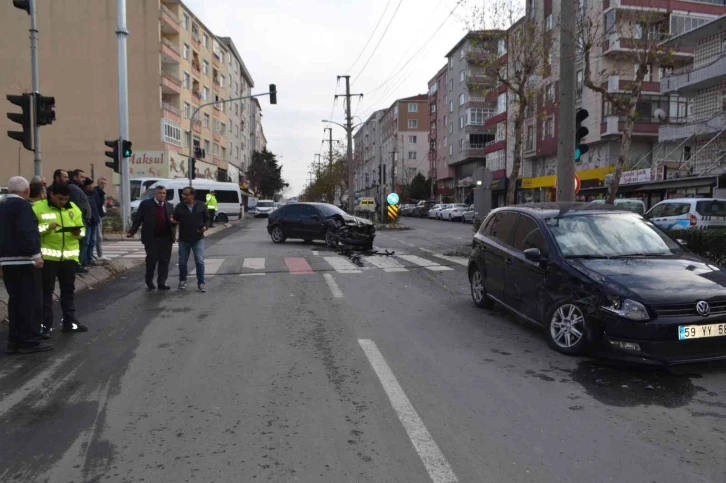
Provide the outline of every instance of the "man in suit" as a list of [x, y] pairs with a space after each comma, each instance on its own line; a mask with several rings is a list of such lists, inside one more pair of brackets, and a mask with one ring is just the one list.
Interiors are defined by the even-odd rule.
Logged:
[[132, 226], [126, 236], [131, 239], [141, 226], [141, 239], [146, 251], [146, 273], [145, 280], [149, 292], [156, 289], [153, 282], [155, 269], [158, 263], [158, 276], [157, 281], [159, 290], [169, 290], [170, 288], [166, 283], [168, 274], [172, 248], [175, 238], [175, 225], [172, 220], [173, 210], [170, 204], [166, 202], [166, 189], [162, 186], [156, 186], [155, 197], [142, 201], [134, 215]]

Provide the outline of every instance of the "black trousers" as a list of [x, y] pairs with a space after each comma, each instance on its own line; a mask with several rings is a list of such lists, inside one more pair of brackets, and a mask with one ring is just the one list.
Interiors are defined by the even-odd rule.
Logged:
[[214, 225], [216, 210], [214, 209], [208, 209], [209, 217], [208, 227], [209, 225], [210, 227]]
[[9, 297], [8, 305], [9, 317], [9, 327], [8, 342], [10, 346], [34, 345], [38, 343], [41, 329], [42, 285], [41, 270], [29, 264], [27, 265], [12, 265], [3, 267], [3, 278]]
[[145, 244], [146, 258], [146, 271], [145, 280], [147, 285], [153, 285], [154, 273], [158, 264], [158, 276], [157, 280], [159, 285], [164, 285], [168, 277], [169, 267], [173, 243], [171, 237], [154, 237], [151, 242]]
[[60, 291], [60, 302], [64, 324], [69, 324], [75, 321], [75, 306], [74, 299], [76, 272], [76, 262], [72, 261], [51, 261], [45, 260], [42, 272], [43, 302], [43, 325], [47, 328], [53, 327], [54, 320], [53, 311], [53, 296], [56, 280], [58, 280]]

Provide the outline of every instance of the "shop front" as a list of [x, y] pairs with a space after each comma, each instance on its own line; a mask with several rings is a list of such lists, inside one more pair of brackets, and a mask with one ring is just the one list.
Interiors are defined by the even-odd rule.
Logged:
[[500, 207], [505, 206], [506, 198], [506, 194], [508, 186], [508, 179], [504, 175], [504, 170], [502, 170], [502, 174], [498, 175], [499, 172], [494, 172], [494, 176], [495, 178], [490, 185], [490, 189], [492, 194], [492, 209]]
[[[521, 188], [517, 194], [517, 203], [538, 202], [552, 202], [556, 201], [556, 191], [557, 175], [550, 175], [548, 176], [525, 178], [521, 178]], [[581, 188], [576, 198], [579, 201], [589, 201], [587, 193], [592, 192], [594, 193], [603, 189], [606, 177], [610, 173], [614, 171], [614, 167], [610, 166], [603, 168], [598, 168], [587, 170], [578, 171], [577, 174], [581, 183]], [[592, 199], [595, 199], [595, 194]]]

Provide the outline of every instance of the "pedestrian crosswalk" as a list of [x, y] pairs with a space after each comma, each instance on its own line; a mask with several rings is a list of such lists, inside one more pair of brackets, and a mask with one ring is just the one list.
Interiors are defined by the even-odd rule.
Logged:
[[[145, 255], [144, 247], [140, 240], [123, 240], [121, 241], [104, 241], [102, 245], [103, 255], [109, 259], [126, 258], [145, 258], [146, 254]], [[174, 244], [173, 248], [174, 252], [177, 249], [178, 245]]]

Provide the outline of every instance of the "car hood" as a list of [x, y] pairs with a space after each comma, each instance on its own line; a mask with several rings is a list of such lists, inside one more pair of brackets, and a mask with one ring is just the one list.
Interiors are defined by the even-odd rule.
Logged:
[[604, 259], [570, 259], [567, 263], [610, 292], [626, 295], [633, 293], [649, 304], [669, 304], [688, 303], [703, 299], [718, 298], [726, 298], [726, 272], [695, 257], [683, 256], [677, 258], [638, 258]]
[[374, 225], [371, 221], [366, 219], [354, 216], [348, 215], [344, 215], [343, 218], [347, 226], [356, 226], [361, 227]]

